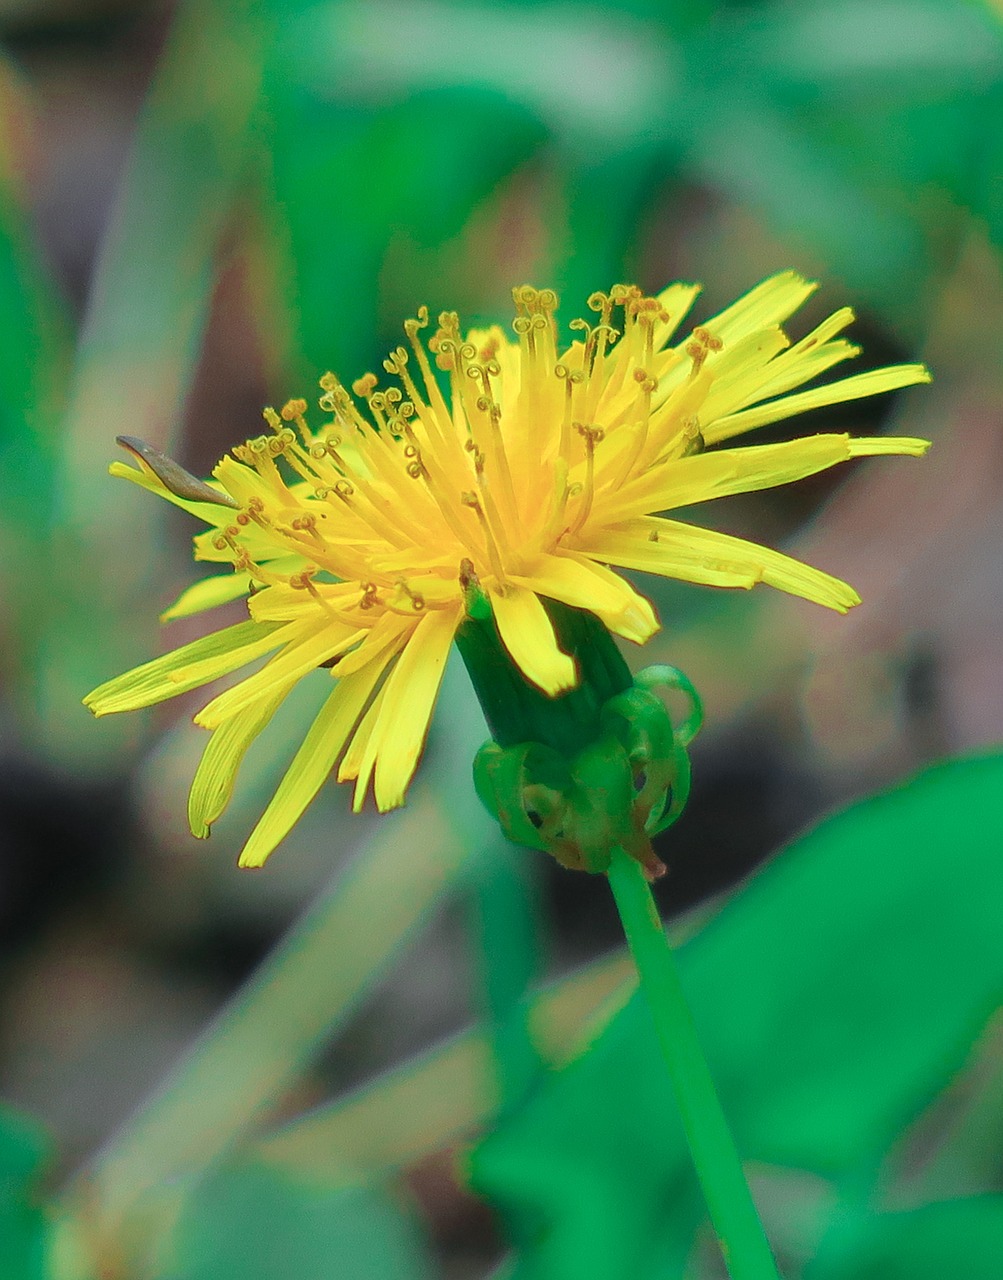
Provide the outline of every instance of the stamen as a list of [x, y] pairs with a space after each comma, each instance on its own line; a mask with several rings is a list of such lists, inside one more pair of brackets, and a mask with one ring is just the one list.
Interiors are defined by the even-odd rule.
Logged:
[[499, 582], [507, 581], [499, 549], [480, 501], [477, 494], [473, 492], [467, 491], [461, 494], [461, 504], [473, 510], [480, 524], [484, 534], [488, 557], [492, 570]]
[[722, 349], [723, 343], [721, 339], [711, 334], [709, 330], [703, 327], [696, 327], [693, 332], [691, 341], [686, 345], [685, 350], [692, 360], [691, 378], [698, 374], [710, 352], [717, 352]]
[[287, 583], [292, 589], [306, 590], [328, 615], [334, 619], [339, 619], [338, 614], [319, 592], [312, 580], [313, 573], [317, 570], [309, 570], [291, 575]]
[[433, 372], [423, 345], [418, 338], [418, 333], [429, 325], [429, 309], [424, 305], [418, 308], [417, 318], [406, 320], [403, 327], [417, 359], [425, 386], [429, 404], [435, 416], [443, 423], [448, 423], [450, 419], [449, 411]]
[[403, 578], [397, 581], [396, 585], [401, 592], [410, 600], [413, 612], [420, 612], [424, 611], [426, 604], [424, 597], [419, 593], [412, 590]]
[[657, 387], [657, 382], [643, 367], [635, 370], [633, 376], [638, 385], [638, 396], [634, 406], [634, 421], [628, 429], [632, 435], [616, 474], [607, 484], [607, 488], [614, 491], [620, 488], [634, 470], [647, 441], [649, 424], [651, 415], [651, 398]]
[[312, 438], [304, 417], [308, 407], [306, 400], [299, 398], [288, 400], [281, 410], [281, 416], [286, 422], [294, 421], [300, 432], [304, 445], [309, 448]]
[[594, 496], [594, 462], [595, 446], [603, 440], [605, 435], [604, 431], [600, 428], [575, 422], [574, 428], [582, 436], [586, 451], [586, 475], [582, 490], [583, 496], [569, 531], [572, 534], [576, 534], [582, 528], [590, 513]]

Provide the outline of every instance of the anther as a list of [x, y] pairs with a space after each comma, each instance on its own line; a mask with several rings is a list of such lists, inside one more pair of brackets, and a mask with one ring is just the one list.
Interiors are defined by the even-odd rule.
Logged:
[[383, 360], [383, 366], [385, 371], [390, 374], [395, 376], [399, 376], [401, 371], [408, 361], [408, 354], [405, 348], [399, 346]]
[[306, 400], [297, 397], [286, 402], [281, 411], [281, 417], [286, 421], [294, 421], [301, 417], [306, 411], [308, 406]]
[[429, 308], [424, 303], [417, 308], [416, 317], [406, 319], [403, 326], [406, 334], [409, 338], [416, 337], [417, 333], [421, 330], [428, 327], [430, 322], [429, 315]]
[[601, 443], [605, 437], [605, 431], [601, 428], [575, 422], [572, 425], [576, 432], [584, 439], [587, 449], [592, 450], [596, 444]]
[[720, 351], [723, 346], [722, 340], [703, 327], [698, 327], [693, 330], [692, 339], [685, 347], [686, 354], [690, 356], [692, 361], [692, 375], [695, 376], [700, 370], [709, 353]]
[[396, 585], [410, 601], [414, 612], [420, 612], [424, 610], [426, 606], [425, 598], [419, 593], [412, 591], [404, 579], [399, 579]]

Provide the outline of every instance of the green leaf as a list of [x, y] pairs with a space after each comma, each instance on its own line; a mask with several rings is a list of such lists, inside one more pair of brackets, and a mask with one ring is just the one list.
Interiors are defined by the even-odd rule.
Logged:
[[429, 1280], [432, 1275], [419, 1229], [403, 1207], [381, 1190], [359, 1187], [333, 1189], [320, 1184], [297, 1180], [273, 1168], [247, 1162], [217, 1168], [194, 1188], [185, 1206], [161, 1265], [154, 1268], [154, 1280], [330, 1280], [338, 1276], [355, 1280]]
[[0, 1109], [0, 1275], [6, 1280], [42, 1280], [47, 1226], [37, 1188], [39, 1176], [50, 1155], [50, 1144], [41, 1129], [32, 1121], [5, 1107]]
[[[1003, 952], [998, 944], [1003, 892], [998, 863], [1003, 842], [1003, 756], [949, 762], [831, 818], [769, 865], [681, 952], [682, 979], [743, 1156], [838, 1178], [865, 1176], [878, 1165], [896, 1135], [959, 1068], [1003, 987]], [[656, 1265], [684, 1257], [702, 1214], [646, 1008], [635, 998], [612, 1024], [591, 1053], [556, 1077], [523, 1112], [486, 1141], [474, 1159], [475, 1187], [507, 1209], [515, 1238], [532, 1244], [519, 1276], [638, 1277], [657, 1274]], [[587, 1205], [606, 1205], [602, 1226], [591, 1220]]]
[[945, 1280], [945, 1276], [971, 1280], [998, 1280], [1003, 1256], [1003, 1196], [986, 1196], [930, 1204], [911, 1211], [877, 1216], [865, 1221], [832, 1251], [823, 1250], [805, 1272], [804, 1280]]

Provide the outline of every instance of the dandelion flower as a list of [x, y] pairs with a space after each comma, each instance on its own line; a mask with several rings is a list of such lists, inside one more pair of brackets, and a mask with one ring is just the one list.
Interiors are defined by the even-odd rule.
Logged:
[[204, 484], [137, 441], [126, 441], [140, 465], [114, 464], [110, 469], [183, 508], [210, 526], [195, 538], [195, 557], [232, 569], [191, 586], [164, 616], [177, 619], [246, 596], [249, 617], [109, 681], [85, 699], [96, 715], [144, 707], [194, 689], [267, 657], [267, 662], [207, 702], [194, 720], [212, 733], [194, 780], [188, 809], [193, 833], [203, 836], [228, 803], [244, 752], [297, 681], [321, 666], [329, 670], [331, 691], [241, 855], [241, 864], [259, 866], [294, 824], [337, 764], [339, 780], [354, 781], [356, 810], [372, 787], [380, 812], [399, 806], [417, 765], [451, 643], [466, 617], [472, 590], [488, 602], [506, 654], [530, 684], [555, 700], [575, 688], [580, 672], [555, 635], [550, 602], [590, 612], [610, 632], [640, 645], [660, 626], [651, 605], [616, 569], [638, 570], [710, 586], [750, 588], [760, 581], [841, 612], [860, 602], [846, 583], [778, 552], [663, 514], [703, 501], [786, 484], [858, 456], [888, 454], [922, 455], [928, 444], [919, 439], [820, 434], [769, 444], [732, 443], [757, 428], [802, 412], [930, 380], [922, 364], [894, 365], [801, 391], [797, 389], [859, 350], [841, 335], [854, 316], [844, 307], [793, 345], [781, 326], [816, 288], [791, 271], [771, 277], [675, 345], [671, 338], [695, 299], [699, 287], [675, 283], [654, 298], [622, 284], [588, 299], [593, 319], [572, 321], [572, 341], [561, 343], [554, 291], [517, 288], [512, 338], [498, 327], [462, 333], [456, 313], [444, 312], [426, 345], [427, 309], [403, 325], [407, 340], [384, 360], [389, 386], [366, 374], [349, 392], [331, 373], [321, 378], [321, 426], [308, 426], [302, 399], [263, 414], [271, 432], [236, 447]]

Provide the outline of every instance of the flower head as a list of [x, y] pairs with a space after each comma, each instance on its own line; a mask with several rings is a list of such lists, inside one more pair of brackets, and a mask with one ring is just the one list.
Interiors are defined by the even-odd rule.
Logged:
[[243, 865], [259, 865], [288, 832], [339, 760], [338, 779], [354, 781], [357, 810], [372, 785], [381, 812], [401, 804], [423, 744], [448, 652], [474, 597], [487, 602], [509, 657], [530, 683], [554, 699], [575, 688], [579, 672], [559, 644], [545, 600], [589, 611], [614, 634], [642, 644], [659, 628], [652, 605], [614, 570], [624, 568], [721, 587], [750, 587], [761, 581], [842, 612], [860, 600], [846, 583], [773, 550], [658, 514], [706, 500], [788, 483], [863, 454], [923, 454], [928, 444], [918, 439], [820, 434], [775, 444], [730, 446], [736, 436], [803, 411], [929, 380], [922, 364], [891, 366], [803, 391], [794, 390], [858, 350], [840, 335], [854, 316], [844, 307], [793, 346], [780, 326], [816, 288], [790, 271], [770, 278], [676, 344], [669, 342], [699, 290], [679, 283], [652, 298], [627, 285], [588, 298], [592, 319], [572, 321], [573, 340], [563, 344], [555, 320], [556, 294], [526, 286], [515, 290], [514, 338], [498, 327], [462, 333], [456, 313], [444, 312], [426, 345], [427, 309], [404, 325], [407, 341], [384, 360], [389, 385], [368, 374], [348, 390], [330, 373], [321, 380], [323, 424], [311, 428], [302, 399], [264, 413], [271, 432], [236, 447], [204, 484], [138, 441], [128, 441], [140, 468], [115, 463], [111, 469], [189, 511], [210, 527], [195, 538], [196, 558], [228, 565], [232, 572], [207, 578], [186, 591], [164, 617], [179, 618], [246, 595], [249, 620], [222, 629], [106, 683], [85, 699], [96, 715], [146, 706], [215, 680], [269, 654], [266, 664], [210, 700], [194, 718], [212, 734], [192, 785], [191, 830], [202, 836], [226, 806], [243, 753], [296, 682], [319, 667], [330, 668], [332, 690], [242, 854]]

